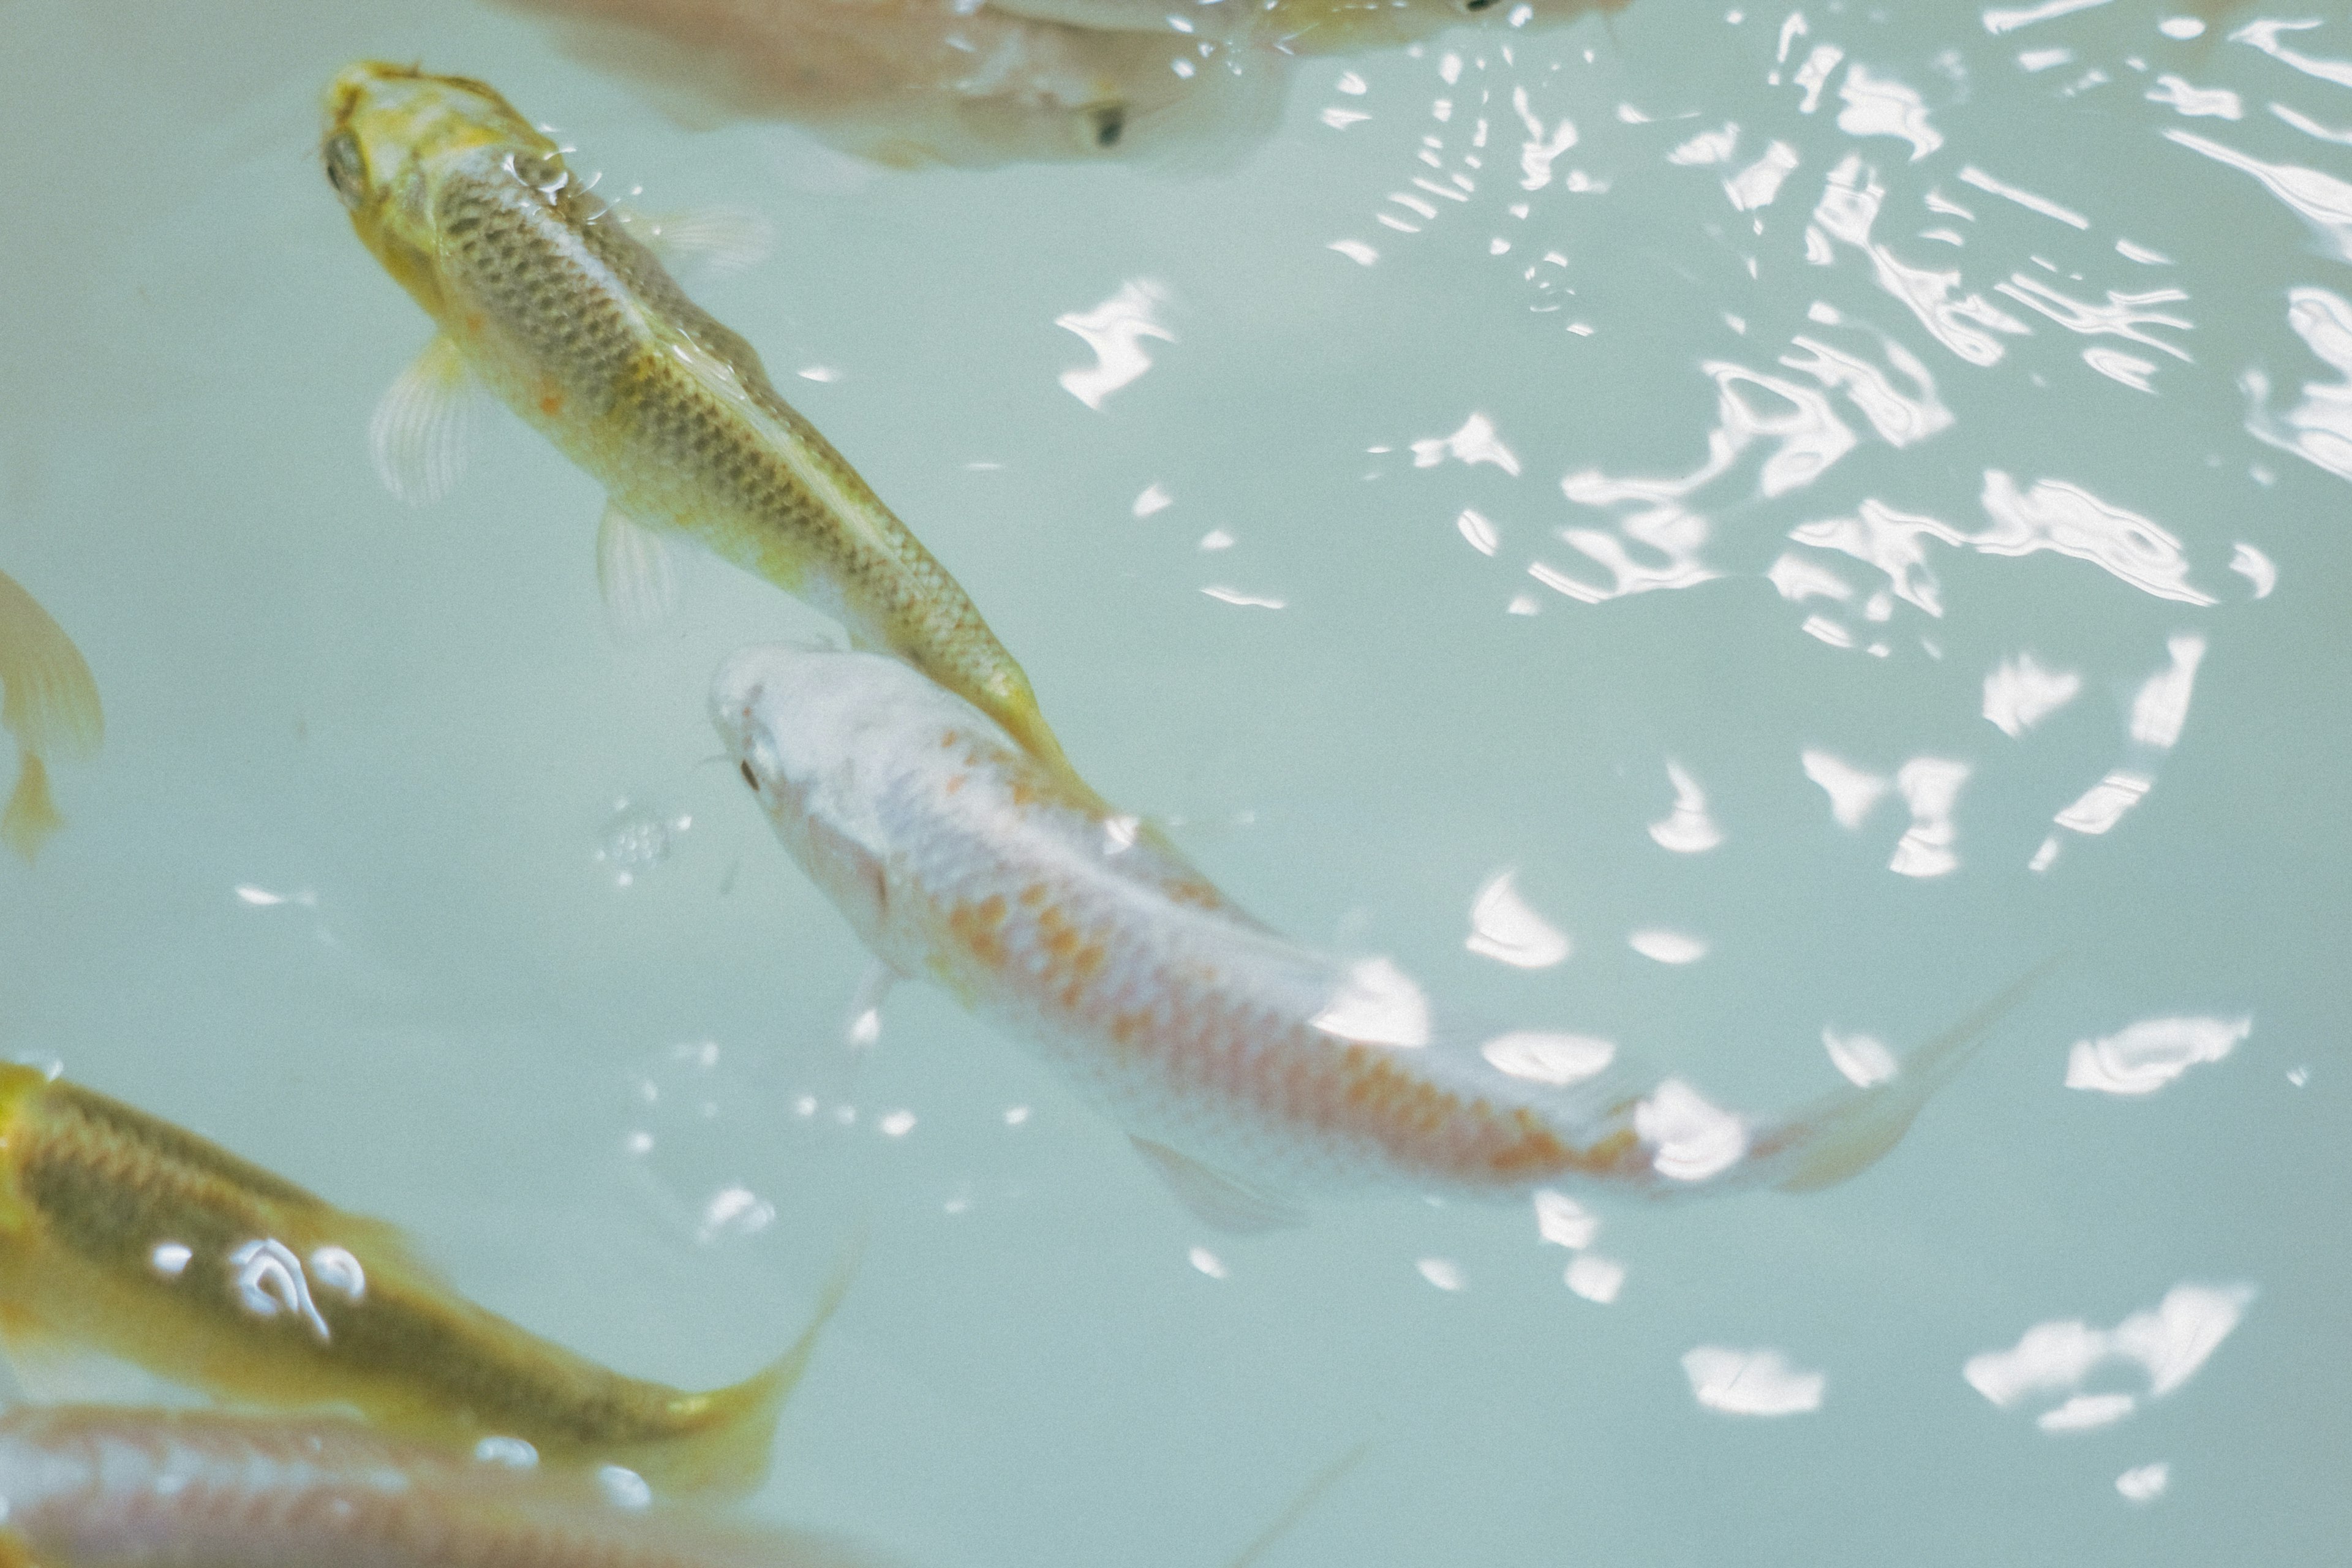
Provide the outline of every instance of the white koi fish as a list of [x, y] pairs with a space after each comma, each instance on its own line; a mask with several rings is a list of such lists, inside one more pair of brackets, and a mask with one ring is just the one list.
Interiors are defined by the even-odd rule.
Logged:
[[389, 1436], [352, 1419], [264, 1417], [205, 1412], [49, 1405], [0, 1415], [0, 1568], [870, 1568], [885, 1560], [823, 1536], [711, 1519], [703, 1513], [645, 1504], [622, 1469], [592, 1479], [529, 1466], [529, 1447], [509, 1440], [516, 1464]]
[[1034, 1045], [1124, 1130], [1200, 1217], [1230, 1229], [1255, 1229], [1296, 1220], [1295, 1194], [1382, 1187], [1505, 1193], [1576, 1184], [1647, 1194], [1773, 1185], [1801, 1191], [1843, 1180], [1888, 1150], [2013, 993], [1914, 1055], [1895, 1079], [1759, 1122], [1718, 1110], [1675, 1079], [1643, 1089], [1607, 1041], [1559, 1033], [1442, 1034], [1419, 987], [1387, 960], [1352, 963], [1287, 941], [1237, 908], [1154, 835], [1071, 786], [974, 708], [899, 663], [877, 656], [763, 646], [733, 655], [713, 683], [712, 718], [783, 843], [892, 971], [940, 983], [975, 1013]]

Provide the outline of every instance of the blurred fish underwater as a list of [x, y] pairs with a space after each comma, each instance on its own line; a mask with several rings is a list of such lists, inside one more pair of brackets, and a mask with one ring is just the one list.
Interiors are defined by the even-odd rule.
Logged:
[[1622, 8], [1627, 0], [1266, 0], [1254, 12], [1236, 0], [1021, 0], [972, 4], [966, 0], [496, 0], [547, 19], [562, 47], [585, 62], [630, 78], [662, 110], [689, 126], [757, 118], [793, 121], [838, 148], [887, 165], [986, 167], [1016, 163], [1123, 159], [1182, 169], [1236, 163], [1270, 133], [1282, 114], [1291, 65], [1299, 58], [1400, 47], [1454, 26], [1553, 26]]

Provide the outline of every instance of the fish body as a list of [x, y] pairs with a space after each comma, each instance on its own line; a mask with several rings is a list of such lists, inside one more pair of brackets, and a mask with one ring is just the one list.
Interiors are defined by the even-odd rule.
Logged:
[[835, 1542], [796, 1532], [724, 1525], [661, 1507], [633, 1509], [609, 1497], [590, 1479], [486, 1462], [388, 1436], [349, 1419], [265, 1417], [205, 1412], [48, 1405], [0, 1414], [0, 1568], [840, 1568], [869, 1559]]
[[609, 596], [627, 605], [662, 596], [645, 551], [663, 533], [682, 533], [839, 619], [860, 646], [888, 650], [975, 703], [1050, 763], [1062, 757], [1025, 676], [956, 582], [822, 436], [776, 394], [754, 350], [688, 300], [640, 237], [655, 228], [609, 204], [567, 167], [562, 151], [484, 83], [364, 61], [341, 70], [326, 93], [325, 165], [361, 239], [443, 330], [378, 416], [378, 458], [397, 488], [429, 495], [446, 484], [455, 463], [452, 403], [466, 375], [478, 379], [606, 488], [610, 503], [600, 556]]
[[742, 1488], [763, 1475], [777, 1414], [814, 1343], [808, 1337], [762, 1374], [716, 1393], [691, 1393], [618, 1374], [470, 1303], [414, 1258], [401, 1236], [384, 1222], [350, 1214], [184, 1130], [32, 1068], [0, 1065], [0, 1328], [15, 1350], [72, 1345], [114, 1355], [180, 1383], [240, 1402], [283, 1407], [348, 1405], [399, 1432], [468, 1444], [488, 1435], [522, 1439], [551, 1463], [617, 1462], [674, 1489]]
[[1555, 1183], [1660, 1194], [1703, 1186], [1822, 1185], [1866, 1164], [1900, 1135], [1920, 1100], [1981, 1031], [1976, 1024], [1916, 1056], [1899, 1083], [1834, 1096], [1793, 1116], [1757, 1124], [1714, 1108], [1679, 1080], [1638, 1084], [1607, 1041], [1538, 1030], [1474, 1035], [1437, 1021], [1420, 988], [1384, 960], [1352, 963], [1293, 942], [1251, 918], [1136, 823], [1070, 791], [970, 705], [890, 661], [853, 654], [761, 647], [734, 655], [713, 682], [712, 718], [783, 842], [889, 967], [941, 984], [971, 1010], [1036, 1047], [1129, 1133], [1198, 1213], [1244, 1229], [1292, 1218], [1292, 1194], [1396, 1185], [1496, 1193]]

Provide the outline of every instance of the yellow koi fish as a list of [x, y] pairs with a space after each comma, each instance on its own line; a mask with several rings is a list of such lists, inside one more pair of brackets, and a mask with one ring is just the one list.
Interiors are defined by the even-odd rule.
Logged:
[[893, 660], [775, 646], [741, 650], [718, 672], [710, 700], [715, 724], [786, 847], [892, 971], [938, 982], [971, 1010], [1034, 1046], [1118, 1122], [1199, 1218], [1232, 1229], [1295, 1222], [1299, 1194], [1382, 1187], [1504, 1194], [1556, 1183], [1650, 1195], [1771, 1185], [1800, 1191], [1842, 1181], [1883, 1155], [1969, 1052], [2011, 994], [1911, 1058], [1891, 1082], [1835, 1093], [1789, 1116], [1756, 1121], [1716, 1108], [1678, 1079], [1651, 1085], [1632, 1076], [1610, 1041], [1572, 1034], [1525, 1029], [1481, 1035], [1441, 1028], [1419, 986], [1385, 959], [1352, 963], [1296, 944], [1255, 921], [1129, 818], [1072, 791], [974, 708]]
[[572, 175], [560, 149], [485, 83], [363, 61], [339, 72], [325, 96], [324, 168], [362, 241], [442, 329], [387, 395], [372, 429], [380, 471], [396, 492], [418, 500], [438, 496], [456, 474], [464, 389], [477, 378], [607, 489], [598, 549], [600, 578], [620, 622], [657, 618], [671, 595], [660, 534], [681, 532], [838, 618], [859, 645], [890, 651], [982, 708], [1045, 761], [1060, 765], [1063, 753], [1039, 711], [1028, 679], [959, 585], [823, 437], [777, 395], [752, 348], [688, 300], [645, 242], [657, 226], [628, 216]]
[[622, 1464], [667, 1489], [741, 1489], [763, 1476], [779, 1409], [805, 1366], [832, 1298], [790, 1352], [757, 1376], [716, 1393], [689, 1393], [615, 1373], [468, 1302], [415, 1259], [401, 1236], [385, 1222], [349, 1214], [184, 1130], [28, 1067], [0, 1065], [0, 1335], [24, 1350], [62, 1343], [100, 1351], [225, 1398], [280, 1407], [345, 1405], [389, 1428], [425, 1438], [469, 1444], [487, 1436], [518, 1439], [551, 1462]]
[[19, 775], [0, 818], [0, 837], [29, 864], [50, 837], [65, 825], [49, 795], [45, 756], [82, 760], [95, 754], [103, 739], [103, 719], [99, 694], [85, 659], [63, 629], [16, 580], [0, 571], [0, 725], [15, 737], [20, 752]]
[[642, 1506], [620, 1485], [463, 1456], [390, 1436], [350, 1419], [263, 1417], [202, 1412], [55, 1405], [0, 1414], [0, 1568], [312, 1568], [364, 1564], [375, 1568], [845, 1568], [881, 1560], [833, 1539], [799, 1531], [722, 1522], [672, 1508]]

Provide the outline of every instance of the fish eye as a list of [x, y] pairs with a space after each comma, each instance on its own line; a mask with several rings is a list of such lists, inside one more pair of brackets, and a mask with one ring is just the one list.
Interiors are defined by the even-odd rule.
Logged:
[[1125, 126], [1126, 113], [1125, 105], [1114, 103], [1102, 106], [1091, 111], [1096, 146], [1107, 150], [1116, 147], [1121, 139]]
[[748, 761], [739, 763], [739, 770], [746, 784], [756, 792], [759, 786], [757, 779]]
[[1460, 7], [1466, 13], [1475, 15], [1488, 8], [1494, 4], [1496, 0], [1459, 0]]
[[330, 138], [323, 150], [323, 158], [326, 173], [331, 184], [348, 209], [356, 210], [363, 204], [366, 178], [364, 161], [355, 137], [347, 132]]

